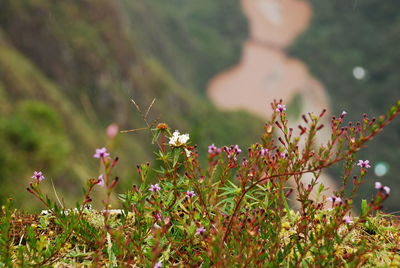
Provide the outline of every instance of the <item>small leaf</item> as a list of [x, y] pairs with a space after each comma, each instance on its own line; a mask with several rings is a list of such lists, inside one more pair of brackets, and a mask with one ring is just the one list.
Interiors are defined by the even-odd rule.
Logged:
[[361, 217], [365, 217], [368, 213], [368, 207], [367, 200], [363, 199], [361, 203]]
[[174, 148], [173, 151], [173, 167], [175, 167], [179, 159], [180, 153], [180, 149], [178, 148]]

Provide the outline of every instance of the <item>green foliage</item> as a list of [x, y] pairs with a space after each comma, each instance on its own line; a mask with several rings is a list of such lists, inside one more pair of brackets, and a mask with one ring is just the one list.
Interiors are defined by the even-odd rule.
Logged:
[[134, 1], [120, 0], [126, 13], [126, 17], [134, 31], [138, 44], [147, 52], [154, 56], [184, 85], [189, 88], [194, 88], [201, 92], [205, 89], [209, 80], [217, 73], [236, 63], [240, 56], [241, 46], [246, 37], [247, 31], [247, 23], [242, 13], [239, 0], [223, 0], [215, 1], [211, 0], [195, 1], [176, 0], [166, 2], [161, 0], [149, 1]]
[[[230, 63], [233, 54], [220, 47], [208, 47], [193, 45], [184, 50], [172, 44], [173, 23], [183, 26], [181, 20], [173, 22], [175, 9], [172, 5], [168, 14], [159, 9], [161, 2], [148, 3], [141, 1], [126, 3], [103, 0], [95, 1], [62, 1], [36, 0], [18, 1], [6, 0], [1, 3], [0, 22], [0, 137], [8, 137], [0, 141], [2, 149], [0, 153], [0, 179], [5, 183], [30, 177], [32, 163], [37, 168], [46, 168], [67, 204], [76, 198], [77, 192], [70, 186], [79, 181], [98, 176], [96, 169], [91, 163], [91, 152], [98, 146], [107, 143], [121, 156], [120, 177], [132, 177], [130, 168], [142, 159], [151, 159], [151, 146], [146, 135], [139, 133], [128, 135], [118, 135], [115, 140], [107, 140], [103, 129], [114, 121], [123, 129], [134, 129], [142, 124], [134, 109], [126, 100], [132, 98], [143, 106], [148, 105], [157, 96], [156, 104], [150, 111], [149, 118], [156, 121], [161, 118], [171, 123], [174, 128], [195, 130], [195, 141], [217, 141], [221, 144], [231, 143], [240, 138], [243, 145], [255, 138], [258, 120], [242, 113], [219, 113], [207, 100], [184, 87], [194, 88], [188, 81], [198, 76], [203, 82], [208, 78], [199, 74], [200, 70], [194, 62], [204, 57], [209, 48], [214, 60], [206, 67], [209, 76], [214, 66]], [[152, 36], [146, 29], [153, 29], [152, 21], [171, 21], [164, 30], [156, 29], [159, 34], [157, 42], [162, 47], [156, 51], [178, 51], [180, 56], [173, 60], [174, 54], [165, 54], [161, 59], [154, 57], [154, 40], [144, 44]], [[192, 31], [205, 31], [201, 21], [215, 4], [210, 1], [200, 18], [194, 19]], [[4, 193], [9, 192], [15, 197], [17, 206], [24, 202], [26, 196], [6, 187], [1, 187], [0, 195], [4, 200]], [[223, 24], [225, 36], [235, 37], [233, 24]], [[230, 42], [219, 36], [220, 30], [216, 30], [207, 40], [223, 40], [226, 44]], [[222, 1], [217, 6], [237, 10], [236, 6]], [[208, 122], [216, 127], [221, 121], [223, 132], [217, 128], [203, 129]], [[144, 20], [140, 23], [135, 23], [139, 13]], [[199, 5], [192, 3], [191, 11], [197, 9]], [[120, 187], [130, 187], [125, 180]], [[131, 28], [125, 27], [131, 22], [135, 22]], [[226, 132], [235, 133], [232, 137], [227, 136]], [[183, 31], [176, 36], [184, 38]], [[181, 45], [189, 44], [182, 39]], [[150, 7], [142, 14], [144, 7]], [[193, 38], [193, 32], [186, 37]], [[205, 151], [207, 146], [200, 149]]]
[[0, 179], [2, 182], [4, 192], [13, 193], [13, 197], [20, 198], [23, 196], [20, 191], [16, 191], [15, 186], [15, 179], [21, 180], [28, 175], [27, 170], [30, 170], [32, 164], [38, 168], [44, 168], [48, 169], [50, 174], [54, 174], [65, 168], [71, 149], [71, 145], [65, 133], [60, 117], [54, 109], [46, 103], [35, 101], [22, 101], [17, 106], [12, 113], [0, 119], [0, 145], [2, 148], [0, 155]]

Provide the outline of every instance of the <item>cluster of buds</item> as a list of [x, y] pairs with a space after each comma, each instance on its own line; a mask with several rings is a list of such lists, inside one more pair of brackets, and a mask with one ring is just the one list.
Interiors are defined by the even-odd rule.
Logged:
[[236, 161], [237, 161], [237, 158], [238, 154], [242, 152], [238, 145], [233, 145], [229, 147], [225, 146], [224, 149], [225, 152], [228, 158], [228, 159], [232, 159]]
[[237, 158], [238, 154], [242, 152], [238, 145], [232, 145], [229, 147], [226, 146], [222, 149], [225, 151], [226, 155], [229, 160], [229, 167], [231, 168], [235, 168], [237, 165]]

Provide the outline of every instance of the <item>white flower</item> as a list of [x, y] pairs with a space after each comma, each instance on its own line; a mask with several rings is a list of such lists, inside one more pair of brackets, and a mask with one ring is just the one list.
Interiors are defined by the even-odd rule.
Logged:
[[185, 148], [184, 149], [186, 153], [186, 156], [189, 158], [191, 155], [191, 151]]
[[383, 188], [387, 195], [389, 195], [390, 191], [390, 188], [388, 186], [384, 186]]
[[177, 129], [170, 138], [169, 143], [169, 145], [176, 147], [179, 147], [186, 144], [188, 142], [189, 138], [189, 134], [180, 134], [180, 133]]

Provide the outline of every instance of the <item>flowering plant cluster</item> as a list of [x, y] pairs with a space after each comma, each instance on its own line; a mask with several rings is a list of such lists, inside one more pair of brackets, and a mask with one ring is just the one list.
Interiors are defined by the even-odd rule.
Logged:
[[[3, 207], [2, 222], [15, 222], [21, 219], [19, 232], [4, 223], [0, 242], [7, 246], [1, 259], [5, 265], [12, 263], [23, 265], [48, 266], [56, 263], [63, 264], [89, 263], [94, 266], [123, 267], [127, 266], [160, 267], [186, 266], [193, 267], [227, 266], [262, 267], [333, 267], [370, 265], [374, 266], [399, 264], [398, 247], [400, 243], [399, 228], [393, 223], [396, 219], [379, 212], [385, 199], [390, 196], [390, 187], [375, 182], [376, 193], [369, 202], [363, 199], [359, 217], [354, 215], [353, 199], [360, 185], [369, 178], [368, 170], [373, 164], [366, 160], [358, 160], [356, 152], [375, 136], [400, 113], [400, 101], [392, 108], [386, 118], [370, 119], [364, 114], [362, 123], [344, 123], [346, 112], [330, 120], [331, 139], [322, 145], [315, 145], [315, 137], [323, 126], [319, 121], [325, 113], [304, 115], [299, 134], [295, 136], [288, 124], [285, 105], [274, 101], [271, 121], [267, 123], [261, 141], [242, 151], [237, 145], [217, 147], [214, 143], [208, 147], [208, 164], [205, 168], [200, 164], [197, 146], [191, 145], [190, 135], [176, 131], [171, 134], [169, 127], [164, 123], [153, 126], [143, 117], [153, 136], [153, 142], [158, 145], [157, 159], [161, 165], [153, 168], [150, 163], [137, 165], [137, 176], [140, 182], [125, 193], [119, 194], [120, 210], [110, 210], [110, 201], [118, 181], [112, 174], [119, 158], [112, 158], [106, 148], [97, 149], [94, 158], [100, 158], [100, 174], [93, 174], [94, 178], [89, 180], [81, 203], [70, 213], [45, 196], [40, 189], [44, 178], [42, 172], [35, 172], [28, 191], [45, 205], [47, 214], [25, 223], [23, 216], [18, 216], [7, 207]], [[339, 190], [328, 196], [319, 179], [324, 168], [343, 162], [343, 174]], [[90, 209], [92, 191], [95, 187], [105, 190], [102, 211]], [[384, 236], [389, 246], [384, 248], [365, 239], [365, 234]], [[302, 180], [304, 174], [311, 174], [313, 179], [307, 184]], [[299, 202], [299, 210], [292, 210], [289, 205], [294, 202]], [[294, 179], [294, 190], [288, 186], [288, 179]], [[156, 176], [150, 178], [151, 170]], [[386, 235], [397, 231], [397, 235]]]

